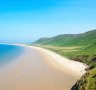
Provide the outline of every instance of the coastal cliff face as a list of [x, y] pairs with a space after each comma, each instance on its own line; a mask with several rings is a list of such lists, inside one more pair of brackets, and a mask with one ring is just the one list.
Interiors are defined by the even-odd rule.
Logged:
[[93, 69], [88, 71], [85, 75], [81, 77], [81, 79], [77, 81], [75, 85], [73, 86], [71, 90], [96, 90], [96, 68]]

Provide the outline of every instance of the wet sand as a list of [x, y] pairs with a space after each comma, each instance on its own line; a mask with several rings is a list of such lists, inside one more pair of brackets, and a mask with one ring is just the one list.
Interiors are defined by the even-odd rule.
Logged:
[[70, 90], [70, 89], [74, 83], [85, 73], [84, 69], [87, 67], [83, 64], [78, 62], [67, 60], [69, 59], [63, 58], [63, 57], [52, 52], [41, 48], [35, 47], [22, 46], [26, 48], [25, 49], [21, 56], [19, 57], [15, 60], [5, 66], [1, 68], [0, 69], [0, 90]]

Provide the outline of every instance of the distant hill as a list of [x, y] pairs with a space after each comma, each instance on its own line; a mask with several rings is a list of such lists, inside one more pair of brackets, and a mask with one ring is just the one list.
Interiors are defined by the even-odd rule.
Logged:
[[60, 46], [68, 46], [81, 45], [90, 45], [96, 42], [96, 29], [94, 30], [93, 30], [80, 34], [64, 34], [49, 38], [42, 38], [38, 40], [35, 42], [33, 43], [36, 44], [47, 45]]
[[33, 43], [39, 43], [37, 44], [41, 43], [40, 44], [47, 41], [49, 38], [41, 38], [35, 42]]

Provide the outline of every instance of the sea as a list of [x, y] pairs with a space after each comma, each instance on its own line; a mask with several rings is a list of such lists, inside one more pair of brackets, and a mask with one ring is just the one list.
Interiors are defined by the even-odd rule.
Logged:
[[0, 65], [4, 65], [11, 62], [13, 60], [17, 60], [15, 58], [19, 57], [22, 53], [23, 51], [23, 47], [15, 45], [4, 44], [0, 44]]

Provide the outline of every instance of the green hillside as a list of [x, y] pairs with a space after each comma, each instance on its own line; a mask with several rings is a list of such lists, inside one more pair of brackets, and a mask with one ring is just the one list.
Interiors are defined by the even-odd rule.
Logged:
[[40, 44], [47, 41], [49, 38], [41, 38], [35, 42], [33, 43], [39, 43], [37, 44], [41, 43]]
[[38, 45], [39, 46], [53, 51], [63, 56], [73, 60], [85, 63], [90, 66], [89, 67], [87, 70], [87, 72], [80, 80], [79, 79], [76, 83], [72, 88], [71, 90], [96, 90], [96, 29], [94, 30], [93, 30], [86, 32], [82, 34], [64, 34], [60, 35], [50, 38], [42, 38], [33, 43], [34, 45]]
[[71, 59], [85, 63], [91, 66], [92, 65], [93, 65], [92, 59], [93, 60], [96, 56], [96, 29], [94, 30], [93, 30], [86, 32], [82, 34], [64, 34], [60, 35], [50, 38], [42, 38], [38, 40], [35, 42], [34, 43], [35, 45], [39, 45], [40, 46], [51, 50], [56, 52], [57, 53], [70, 59]]
[[35, 42], [33, 43], [36, 44], [48, 45], [59, 46], [72, 46], [76, 45], [74, 46], [79, 45], [89, 45], [95, 42], [96, 40], [96, 28], [95, 30], [89, 31], [85, 33], [81, 34], [64, 34], [60, 35], [50, 38], [42, 38], [38, 40]]

